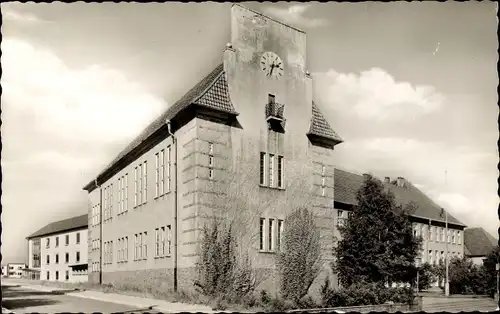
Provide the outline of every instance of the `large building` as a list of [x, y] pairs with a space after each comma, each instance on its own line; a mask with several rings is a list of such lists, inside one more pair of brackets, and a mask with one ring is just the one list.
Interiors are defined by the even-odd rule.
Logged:
[[306, 33], [236, 4], [231, 8], [231, 39], [222, 56], [222, 63], [150, 125], [84, 188], [89, 194], [89, 250], [90, 280], [105, 283], [126, 283], [185, 288], [192, 288], [202, 227], [214, 216], [233, 217], [241, 236], [240, 248], [250, 253], [262, 287], [273, 290], [276, 284], [275, 253], [279, 248], [285, 215], [297, 207], [306, 206], [315, 212], [322, 234], [325, 268], [332, 257], [334, 213], [333, 147], [342, 142], [321, 113], [321, 105], [314, 102], [312, 95], [312, 78], [306, 69]]
[[[444, 260], [447, 249], [449, 258], [455, 256], [460, 257], [464, 257], [464, 229], [466, 226], [450, 214], [445, 211], [430, 198], [421, 191], [410, 182], [402, 177], [392, 180], [388, 177], [384, 177], [383, 183], [386, 189], [391, 191], [394, 195], [397, 203], [403, 206], [412, 203], [417, 206], [415, 212], [410, 215], [410, 218], [413, 223], [413, 231], [415, 236], [419, 236], [423, 239], [421, 255], [420, 255], [422, 263], [428, 263], [434, 265], [438, 264], [440, 260]], [[352, 210], [353, 206], [357, 205], [356, 194], [364, 181], [364, 175], [357, 174], [339, 169], [335, 169], [334, 177], [335, 187], [335, 194], [336, 226], [342, 224]], [[340, 231], [336, 228], [335, 233], [336, 239], [341, 239]], [[446, 236], [446, 213], [448, 217], [448, 233]]]
[[498, 240], [488, 232], [481, 227], [477, 227], [475, 228], [469, 228], [465, 229], [464, 233], [465, 251], [465, 256], [473, 261], [474, 264], [478, 265], [482, 265], [484, 260], [490, 252], [491, 253], [498, 245]]
[[40, 280], [76, 282], [83, 282], [88, 280], [87, 271], [88, 249], [88, 215], [86, 214], [51, 223], [27, 237], [28, 243], [28, 269], [25, 271], [28, 278]]

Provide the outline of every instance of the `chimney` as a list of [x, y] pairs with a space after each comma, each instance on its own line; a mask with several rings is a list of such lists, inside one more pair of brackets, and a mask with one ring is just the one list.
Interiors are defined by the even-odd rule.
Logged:
[[385, 177], [384, 182], [386, 183], [390, 183], [390, 177]]
[[405, 185], [405, 179], [402, 177], [398, 177], [397, 180], [397, 186], [400, 187], [404, 187]]

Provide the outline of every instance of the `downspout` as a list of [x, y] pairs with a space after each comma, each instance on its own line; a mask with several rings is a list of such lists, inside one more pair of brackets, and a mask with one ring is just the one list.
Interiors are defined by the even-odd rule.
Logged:
[[174, 255], [173, 253], [174, 260], [173, 279], [174, 291], [177, 292], [178, 288], [178, 188], [177, 165], [177, 159], [178, 153], [177, 144], [177, 140], [175, 136], [171, 130], [171, 121], [167, 119], [165, 122], [167, 125], [168, 133], [172, 138], [174, 149], [174, 176], [175, 180], [174, 195], [174, 224], [175, 228], [174, 237]]
[[95, 179], [95, 184], [96, 186], [99, 190], [99, 235], [100, 233], [99, 240], [99, 285], [102, 285], [102, 250], [101, 252], [102, 246], [102, 191], [101, 186], [97, 184], [97, 179]]

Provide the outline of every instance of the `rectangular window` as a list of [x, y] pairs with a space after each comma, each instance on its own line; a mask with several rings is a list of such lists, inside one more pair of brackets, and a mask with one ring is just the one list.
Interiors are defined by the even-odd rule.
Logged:
[[337, 213], [337, 226], [344, 226], [344, 217], [343, 217], [344, 215], [342, 210], [338, 210]]
[[284, 182], [284, 163], [283, 156], [278, 156], [278, 186], [279, 188], [283, 188]]
[[134, 172], [134, 206], [138, 206], [138, 169], [139, 168], [135, 167]]
[[47, 238], [46, 241], [46, 248], [49, 248], [50, 246], [50, 238]]
[[113, 263], [113, 241], [110, 241], [110, 250], [109, 255], [110, 253], [110, 258], [109, 263]]
[[461, 231], [457, 231], [457, 244], [460, 245], [461, 245]]
[[128, 259], [128, 237], [129, 236], [125, 237], [124, 254], [124, 260], [127, 261]]
[[160, 165], [159, 174], [159, 191], [160, 195], [163, 195], [165, 192], [165, 151], [163, 150], [160, 151], [159, 160]]
[[166, 254], [166, 246], [165, 248], [166, 242], [165, 243], [166, 232], [165, 227], [161, 227], [160, 242], [160, 256], [165, 256]]
[[166, 180], [167, 187], [166, 189], [168, 193], [170, 191], [171, 181], [171, 146], [168, 146], [167, 149], [167, 182]]
[[269, 232], [268, 236], [269, 242], [269, 251], [274, 251], [275, 249], [275, 240], [274, 236], [275, 232], [275, 220], [273, 219], [269, 219], [269, 228], [268, 232]]
[[104, 204], [103, 202], [104, 210], [104, 221], [108, 220], [107, 219], [107, 212], [108, 200], [107, 202], [108, 196], [108, 189], [106, 186], [104, 189], [103, 195], [104, 193]]
[[432, 266], [433, 262], [433, 251], [431, 250], [428, 251], [429, 264], [431, 264]]
[[274, 163], [274, 159], [275, 159], [273, 154], [269, 154], [269, 186], [272, 187], [274, 186], [274, 167], [275, 167]]
[[46, 275], [47, 280], [50, 280], [50, 272], [48, 271], [47, 270]]
[[68, 246], [69, 244], [69, 235], [66, 235], [65, 238], [65, 245]]
[[144, 161], [143, 166], [143, 200], [142, 202], [143, 204], [147, 202], [147, 163], [148, 162]]
[[59, 271], [56, 271], [55, 274], [55, 279], [58, 280], [59, 280]]
[[57, 253], [55, 256], [55, 263], [58, 264], [59, 262], [59, 256]]
[[65, 263], [69, 263], [69, 253], [66, 253], [65, 256]]
[[126, 173], [125, 176], [125, 180], [124, 193], [125, 197], [124, 204], [124, 211], [127, 211], [128, 209], [128, 173]]
[[209, 169], [209, 179], [213, 179], [214, 175], [214, 170], [213, 169]]
[[455, 244], [456, 243], [455, 232], [453, 229], [452, 234], [452, 243]]
[[139, 255], [139, 250], [138, 252], [139, 244], [138, 246], [139, 241], [138, 234], [135, 234], [134, 239], [134, 260], [137, 260]]
[[141, 205], [143, 202], [143, 198], [142, 194], [143, 188], [143, 171], [142, 164], [139, 164], [138, 169], [139, 182], [138, 185], [139, 185], [138, 188], [139, 189], [138, 194], [138, 205]]
[[277, 241], [277, 249], [280, 250], [282, 249], [282, 245], [283, 227], [283, 220], [278, 220], [278, 227], [277, 232], [278, 230]]
[[209, 147], [208, 151], [209, 151], [208, 153], [212, 155], [213, 155], [214, 151], [214, 147], [213, 143], [209, 142]]
[[76, 244], [79, 244], [80, 242], [80, 233], [77, 233], [76, 236]]
[[430, 226], [428, 227], [429, 231], [428, 236], [429, 241], [432, 241], [433, 239], [433, 226]]
[[113, 184], [111, 184], [110, 187], [109, 204], [108, 217], [110, 220], [113, 216], [113, 205], [114, 201], [113, 196], [114, 193], [112, 192], [114, 191]]
[[70, 271], [66, 270], [65, 275], [65, 280], [68, 281], [69, 279], [69, 272]]
[[143, 256], [142, 254], [143, 259], [147, 259], [147, 232], [144, 232], [142, 240], [143, 242]]
[[122, 187], [123, 181], [121, 177], [119, 178], [118, 179], [118, 215], [120, 215], [121, 214], [123, 210], [122, 205], [122, 195], [123, 197], [122, 191]]
[[78, 250], [76, 253], [76, 262], [80, 262], [80, 253]]
[[167, 231], [167, 253], [165, 254], [170, 255], [171, 253], [171, 227], [169, 224], [167, 227], [166, 233]]
[[156, 153], [155, 156], [155, 197], [158, 197], [160, 194], [160, 163], [159, 159], [160, 159], [159, 153]]
[[264, 218], [260, 218], [260, 250], [263, 251], [265, 250], [265, 220]]
[[54, 238], [56, 239], [55, 241], [56, 243], [55, 242], [55, 247], [58, 247], [59, 245], [59, 237]]
[[265, 185], [266, 183], [266, 153], [262, 152], [260, 154], [260, 183], [261, 185]]
[[50, 263], [50, 255], [46, 255], [46, 264], [49, 265]]
[[213, 163], [214, 157], [213, 156], [209, 156], [209, 166], [212, 167], [214, 162]]
[[159, 257], [160, 255], [160, 232], [159, 228], [156, 228], [155, 231], [155, 257]]

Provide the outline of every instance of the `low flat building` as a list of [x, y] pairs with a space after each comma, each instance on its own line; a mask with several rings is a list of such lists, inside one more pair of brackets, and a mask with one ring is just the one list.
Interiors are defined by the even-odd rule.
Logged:
[[87, 270], [88, 266], [88, 215], [86, 214], [51, 223], [27, 237], [28, 243], [28, 268], [25, 273], [27, 277], [31, 279], [53, 281], [84, 282], [88, 280]]
[[496, 248], [498, 244], [498, 240], [491, 234], [481, 227], [477, 227], [473, 228], [469, 228], [465, 229], [464, 233], [465, 249], [465, 256], [473, 261], [474, 264], [478, 265], [482, 265], [484, 260], [490, 252], [491, 252]]
[[24, 269], [28, 266], [24, 263], [20, 262], [18, 263], [9, 263], [5, 265], [2, 265], [2, 277], [15, 278], [22, 278]]

